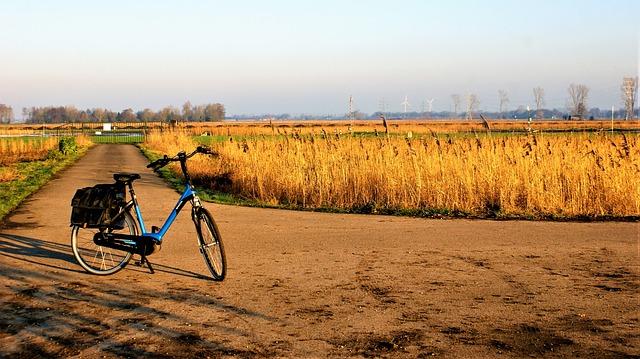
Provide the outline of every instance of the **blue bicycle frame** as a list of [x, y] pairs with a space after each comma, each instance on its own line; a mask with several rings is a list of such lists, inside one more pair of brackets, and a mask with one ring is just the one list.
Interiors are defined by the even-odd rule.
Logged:
[[170, 228], [178, 214], [187, 202], [197, 197], [193, 186], [189, 183], [187, 183], [183, 192], [173, 209], [158, 232], [147, 232], [138, 202], [132, 186], [129, 187], [132, 200], [125, 206], [125, 210], [132, 206], [133, 206], [139, 223], [142, 236], [146, 236], [154, 238], [159, 245], [162, 241], [163, 237]]

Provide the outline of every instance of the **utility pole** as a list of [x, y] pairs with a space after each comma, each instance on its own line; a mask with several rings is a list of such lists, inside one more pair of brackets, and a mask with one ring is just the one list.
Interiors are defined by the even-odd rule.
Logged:
[[623, 83], [621, 87], [622, 93], [622, 98], [624, 103], [625, 109], [625, 120], [631, 120], [634, 118], [634, 114], [637, 96], [638, 96], [638, 77], [634, 78], [630, 77], [623, 78]]
[[385, 99], [384, 97], [379, 100], [379, 112], [383, 115], [385, 115], [386, 111], [386, 106]]
[[614, 129], [614, 114], [615, 108], [613, 105], [611, 108], [611, 131], [613, 135]]

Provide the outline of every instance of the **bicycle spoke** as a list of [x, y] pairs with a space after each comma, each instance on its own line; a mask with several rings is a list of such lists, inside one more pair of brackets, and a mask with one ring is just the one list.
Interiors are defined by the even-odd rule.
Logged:
[[100, 252], [100, 247], [96, 248], [98, 249], [95, 253], [94, 258], [92, 263], [95, 267], [95, 263], [98, 256]]
[[[74, 251], [74, 255], [83, 268], [89, 272], [95, 274], [111, 274], [116, 272], [124, 267], [130, 259], [132, 254], [125, 250], [120, 250], [109, 247], [101, 246], [94, 242], [95, 235], [101, 231], [94, 229], [75, 227], [72, 231], [72, 242]], [[121, 230], [111, 232], [122, 232], [132, 235], [136, 234], [135, 222], [131, 216], [127, 216], [125, 222], [125, 227]]]

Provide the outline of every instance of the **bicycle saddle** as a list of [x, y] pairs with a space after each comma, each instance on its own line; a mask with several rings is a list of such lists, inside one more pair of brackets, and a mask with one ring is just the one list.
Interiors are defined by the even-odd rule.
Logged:
[[134, 173], [114, 173], [113, 176], [114, 180], [118, 182], [126, 183], [133, 182], [133, 181], [141, 178], [140, 174]]

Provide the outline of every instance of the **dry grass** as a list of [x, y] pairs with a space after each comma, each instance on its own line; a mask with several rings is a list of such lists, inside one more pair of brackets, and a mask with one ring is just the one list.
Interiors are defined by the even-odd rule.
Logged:
[[[182, 130], [194, 135], [207, 134], [211, 135], [234, 136], [281, 135], [296, 133], [301, 134], [319, 134], [323, 132], [345, 134], [355, 133], [386, 132], [382, 120], [350, 121], [260, 121], [240, 123], [227, 122], [221, 123], [191, 123], [182, 126]], [[389, 133], [450, 133], [486, 131], [482, 121], [440, 120], [387, 120]], [[611, 130], [611, 121], [559, 121], [545, 120], [532, 122], [531, 129], [535, 131], [588, 131]], [[518, 121], [488, 121], [492, 131], [512, 132], [526, 132], [530, 129], [527, 121], [522, 120]], [[620, 130], [640, 130], [640, 121], [614, 121], [614, 128]]]
[[0, 183], [12, 181], [21, 178], [21, 176], [15, 167], [0, 167]]
[[[5, 165], [17, 162], [39, 160], [46, 157], [50, 150], [58, 148], [59, 137], [34, 137], [32, 138], [10, 138], [0, 139], [0, 165]], [[91, 144], [90, 139], [85, 135], [75, 136], [78, 147], [85, 147]]]
[[[254, 121], [194, 122], [182, 122], [177, 125], [180, 129], [194, 135], [199, 135], [205, 133], [212, 135], [248, 136], [282, 134], [297, 132], [303, 134], [320, 133], [323, 129], [328, 132], [340, 132], [344, 134], [352, 132], [371, 132], [375, 130], [384, 133], [384, 128], [381, 120], [334, 121], [311, 120], [303, 121]], [[408, 120], [398, 119], [388, 119], [389, 131], [405, 133], [410, 131], [414, 133], [444, 133], [484, 131], [483, 122], [479, 120], [469, 121], [454, 119], [441, 120], [419, 119]], [[574, 121], [544, 120], [536, 120], [532, 122], [532, 129], [542, 131], [560, 131], [611, 130], [611, 120], [604, 120]], [[90, 132], [102, 129], [102, 123], [71, 123], [69, 124], [48, 124], [44, 126], [46, 132], [73, 133], [84, 130]], [[22, 135], [43, 133], [43, 124], [10, 124], [0, 126], [0, 135]], [[528, 125], [526, 120], [489, 121], [492, 131], [527, 131]], [[172, 128], [167, 123], [155, 122], [144, 122], [121, 123], [115, 122], [113, 127], [118, 130], [137, 129], [168, 129]], [[613, 124], [616, 129], [628, 129], [640, 130], [640, 121], [617, 121]]]
[[27, 161], [38, 160], [44, 158], [50, 150], [58, 147], [58, 139], [53, 137], [47, 137], [45, 138], [21, 138], [0, 140], [0, 165], [4, 165], [20, 161]]
[[[424, 136], [410, 139], [399, 137], [361, 137], [328, 135], [324, 136], [295, 135], [269, 138], [257, 137], [243, 141], [226, 141], [213, 145], [222, 154], [219, 159], [194, 158], [190, 165], [190, 172], [195, 180], [213, 189], [227, 191], [244, 198], [272, 204], [311, 208], [323, 207], [372, 212], [405, 211], [409, 213], [461, 213], [475, 216], [564, 217], [640, 216], [640, 183], [634, 179], [640, 177], [640, 140], [637, 134], [617, 135], [602, 133], [564, 135], [539, 133], [534, 135], [462, 137]], [[146, 145], [149, 149], [170, 154], [195, 147], [191, 138], [180, 132], [150, 134]]]

